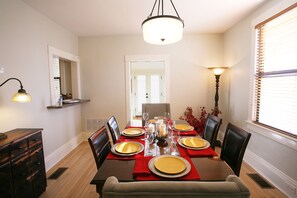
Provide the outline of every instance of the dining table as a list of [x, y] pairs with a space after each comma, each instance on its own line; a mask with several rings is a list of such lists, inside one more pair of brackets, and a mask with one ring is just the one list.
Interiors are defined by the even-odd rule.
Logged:
[[[101, 194], [103, 186], [107, 178], [114, 175], [120, 182], [126, 182], [152, 180], [159, 180], [170, 181], [174, 180], [178, 181], [182, 180], [189, 181], [225, 181], [228, 175], [234, 175], [233, 170], [229, 167], [227, 163], [220, 159], [216, 153], [208, 145], [206, 149], [200, 150], [193, 150], [183, 147], [180, 140], [187, 137], [192, 138], [201, 138], [193, 128], [188, 131], [180, 131], [174, 130], [173, 133], [175, 134], [174, 138], [167, 137], [165, 146], [161, 144], [157, 140], [149, 144], [145, 138], [145, 134], [141, 134], [140, 136], [124, 136], [123, 131], [120, 138], [117, 143], [126, 142], [137, 142], [143, 145], [143, 151], [131, 156], [118, 156], [113, 149], [109, 154], [93, 178], [90, 183], [96, 186], [97, 193]], [[156, 174], [156, 171], [151, 171], [148, 167], [149, 162], [156, 157], [165, 156], [170, 156], [173, 155], [185, 159], [189, 162], [191, 169], [187, 176], [179, 177], [162, 177], [163, 175]], [[140, 130], [145, 129], [141, 126], [133, 126], [129, 121], [125, 129], [135, 128]], [[187, 122], [183, 120], [178, 120], [177, 123], [180, 124], [187, 125]], [[174, 152], [171, 152], [173, 148]], [[140, 172], [142, 174], [136, 174]]]

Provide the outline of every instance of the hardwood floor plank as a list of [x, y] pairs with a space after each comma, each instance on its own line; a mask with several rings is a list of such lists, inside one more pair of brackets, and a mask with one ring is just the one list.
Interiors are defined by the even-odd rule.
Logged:
[[[93, 158], [92, 152], [89, 145], [87, 141], [85, 141], [72, 151], [51, 169], [47, 173], [47, 178], [55, 171], [60, 167], [69, 167], [58, 179], [54, 180], [47, 180], [48, 184], [46, 191], [42, 194], [41, 198], [62, 198], [66, 197], [77, 198], [91, 198], [100, 197], [96, 190], [95, 186], [90, 184], [90, 182], [97, 171], [95, 162]], [[256, 183], [246, 174], [251, 173], [257, 173], [254, 169], [244, 162], [243, 161], [240, 177], [247, 186], [251, 193], [251, 198], [284, 198], [286, 197], [282, 192], [275, 188], [271, 189], [263, 189]], [[216, 148], [216, 152], [220, 154], [220, 148]]]

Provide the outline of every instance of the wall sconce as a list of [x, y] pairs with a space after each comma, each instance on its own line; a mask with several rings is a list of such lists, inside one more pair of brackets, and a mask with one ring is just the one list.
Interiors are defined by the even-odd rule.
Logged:
[[12, 80], [17, 80], [20, 84], [20, 88], [17, 93], [14, 94], [12, 98], [12, 101], [15, 102], [20, 102], [22, 103], [27, 102], [31, 102], [31, 96], [27, 93], [26, 92], [24, 88], [23, 90], [23, 86], [22, 83], [19, 79], [15, 78], [10, 78], [8, 79], [1, 84], [0, 87], [1, 87], [9, 81]]
[[216, 82], [215, 102], [214, 113], [215, 116], [218, 116], [219, 112], [218, 104], [219, 96], [218, 92], [219, 88], [219, 80], [222, 73], [227, 69], [229, 68], [227, 67], [211, 67], [207, 69], [213, 70], [212, 71], [215, 76]]
[[[12, 98], [12, 101], [15, 102], [30, 102], [31, 100], [31, 96], [27, 93], [26, 92], [24, 88], [23, 90], [23, 86], [20, 80], [16, 78], [10, 78], [8, 79], [1, 84], [0, 87], [1, 87], [9, 81], [12, 80], [17, 80], [20, 84], [20, 88], [17, 93], [14, 94]], [[7, 135], [4, 133], [0, 133], [0, 140], [3, 139], [7, 138]]]

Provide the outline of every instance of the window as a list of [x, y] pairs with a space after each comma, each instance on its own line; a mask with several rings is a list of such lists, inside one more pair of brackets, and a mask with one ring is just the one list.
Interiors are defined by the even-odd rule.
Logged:
[[270, 18], [256, 25], [257, 49], [255, 76], [255, 90], [254, 115], [253, 119], [256, 123], [267, 126], [289, 135], [297, 138], [297, 129], [296, 125], [297, 121], [297, 4], [294, 4], [285, 10]]

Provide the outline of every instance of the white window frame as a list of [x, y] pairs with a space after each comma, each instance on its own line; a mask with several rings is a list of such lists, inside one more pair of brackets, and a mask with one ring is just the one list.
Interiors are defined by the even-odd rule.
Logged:
[[249, 103], [248, 120], [246, 121], [247, 125], [247, 128], [259, 134], [277, 142], [280, 143], [297, 151], [297, 139], [292, 137], [260, 125], [253, 123], [254, 101], [255, 92], [254, 91], [255, 84], [255, 80], [254, 76], [256, 67], [256, 58], [257, 54], [256, 45], [256, 38], [257, 40], [255, 26], [261, 22], [277, 14], [283, 10], [297, 2], [294, 0], [285, 0], [275, 6], [259, 16], [254, 19], [251, 24], [251, 43], [251, 61], [252, 63], [250, 69], [250, 76], [249, 99]]

